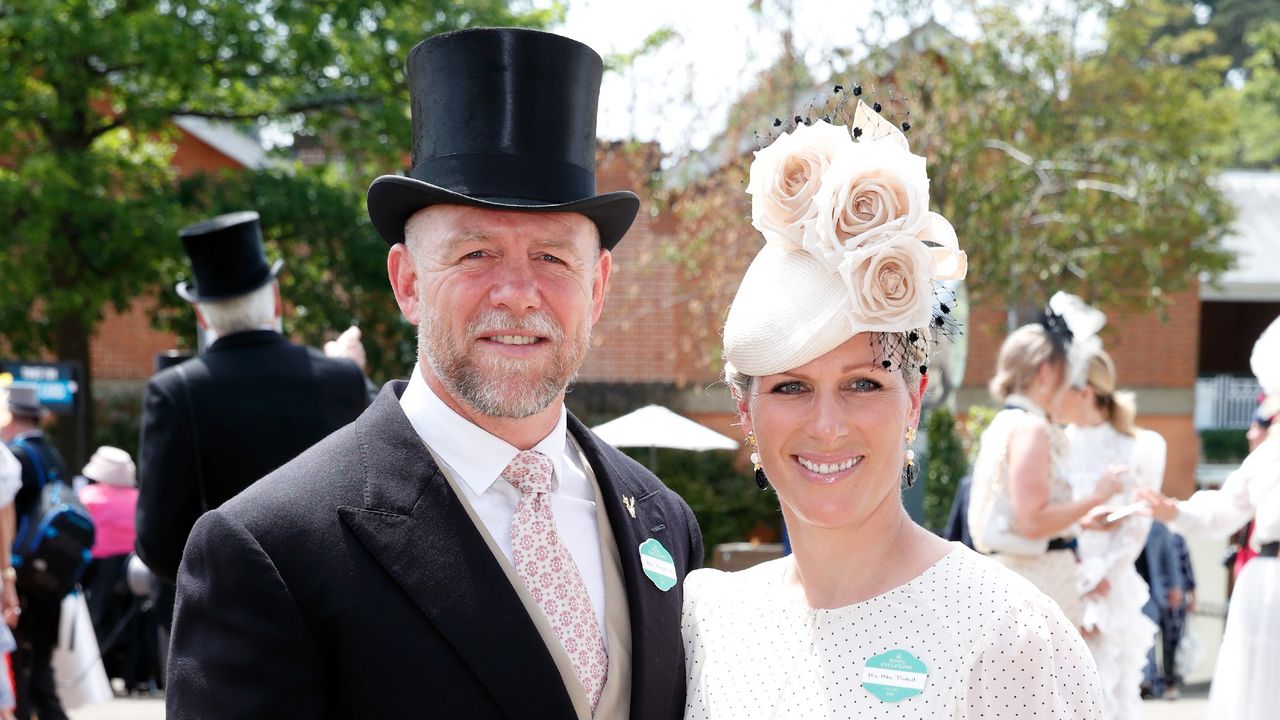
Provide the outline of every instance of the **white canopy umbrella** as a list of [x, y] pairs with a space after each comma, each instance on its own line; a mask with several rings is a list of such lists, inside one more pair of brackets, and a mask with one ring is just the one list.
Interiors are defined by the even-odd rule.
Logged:
[[740, 446], [738, 442], [659, 405], [649, 405], [594, 427], [593, 431], [604, 441], [615, 447], [658, 447], [698, 451], [713, 450], [735, 450]]

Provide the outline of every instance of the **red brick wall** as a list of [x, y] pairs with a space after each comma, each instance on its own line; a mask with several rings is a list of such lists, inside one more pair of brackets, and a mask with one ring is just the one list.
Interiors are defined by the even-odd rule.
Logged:
[[629, 188], [641, 195], [642, 205], [635, 222], [613, 253], [613, 269], [603, 312], [593, 331], [592, 346], [579, 376], [581, 382], [671, 382], [678, 376], [679, 340], [677, 330], [681, 302], [677, 268], [665, 259], [664, 245], [671, 240], [669, 220], [654, 215], [649, 194], [641, 191], [651, 172], [656, 169], [659, 157], [657, 147], [614, 144], [604, 147], [598, 158], [597, 187], [601, 192]]
[[[1172, 301], [1165, 322], [1154, 312], [1107, 310], [1108, 322], [1102, 333], [1104, 345], [1117, 365], [1118, 378], [1120, 386], [1192, 388], [1196, 380], [1199, 339], [1200, 307], [1197, 287], [1170, 296]], [[984, 387], [993, 375], [1000, 345], [1007, 334], [1005, 310], [998, 308], [972, 309], [968, 326], [964, 330], [969, 346], [964, 385]]]
[[120, 379], [144, 379], [151, 376], [155, 354], [175, 348], [176, 338], [171, 334], [158, 331], [151, 327], [150, 319], [151, 303], [145, 300], [138, 300], [123, 313], [109, 313], [98, 326], [91, 342], [91, 372], [95, 378]]
[[244, 168], [239, 163], [203, 141], [178, 128], [178, 138], [174, 141], [175, 151], [171, 164], [179, 176], [183, 178], [202, 172], [211, 173], [222, 170], [239, 170]]

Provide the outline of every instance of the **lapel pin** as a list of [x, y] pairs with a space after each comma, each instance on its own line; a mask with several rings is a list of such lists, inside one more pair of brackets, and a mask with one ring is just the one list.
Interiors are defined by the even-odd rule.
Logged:
[[627, 510], [632, 518], [636, 518], [635, 501], [634, 497], [623, 496], [623, 502], [624, 506]]

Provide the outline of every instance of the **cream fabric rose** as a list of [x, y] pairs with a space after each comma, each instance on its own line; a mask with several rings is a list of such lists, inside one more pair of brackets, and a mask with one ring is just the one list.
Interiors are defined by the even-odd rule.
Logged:
[[790, 249], [800, 249], [806, 227], [815, 216], [814, 197], [821, 187], [828, 168], [838, 151], [851, 142], [847, 129], [820, 121], [808, 126], [799, 126], [793, 132], [783, 134], [767, 147], [757, 152], [750, 169], [750, 178], [746, 192], [752, 196], [752, 224], [768, 241], [781, 242]]
[[850, 294], [849, 315], [854, 327], [862, 331], [876, 331], [893, 332], [929, 326], [932, 314], [932, 279], [934, 275], [933, 252], [912, 233], [889, 232], [881, 234], [872, 241], [846, 253], [838, 269]]
[[933, 279], [942, 281], [947, 280], [963, 280], [967, 273], [967, 254], [959, 250], [958, 239], [953, 227], [944, 217], [930, 211], [927, 225], [919, 232], [918, 239], [929, 245], [935, 264], [935, 273]]
[[844, 150], [833, 163], [816, 198], [816, 218], [807, 227], [803, 240], [804, 248], [835, 264], [845, 252], [873, 240], [876, 236], [893, 231], [918, 232], [928, 223], [928, 182], [923, 159], [891, 144], [870, 142], [852, 145]]
[[[929, 182], [924, 158], [911, 153], [905, 135], [897, 126], [859, 101], [850, 128], [819, 122], [780, 136], [773, 144], [756, 154], [747, 191], [752, 197], [752, 221], [767, 241], [744, 277], [730, 310], [724, 331], [725, 356], [737, 369], [750, 374], [767, 374], [803, 365], [860, 332], [901, 332], [929, 327], [933, 318], [934, 281], [964, 279], [968, 257], [960, 250], [955, 230], [945, 218], [929, 210]], [[861, 130], [855, 141], [852, 129]]]

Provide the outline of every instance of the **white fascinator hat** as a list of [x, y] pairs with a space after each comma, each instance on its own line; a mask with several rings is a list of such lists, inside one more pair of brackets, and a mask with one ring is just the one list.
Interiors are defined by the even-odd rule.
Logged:
[[1040, 321], [1052, 340], [1066, 355], [1066, 379], [1072, 387], [1082, 388], [1087, 382], [1089, 361], [1103, 347], [1099, 333], [1106, 324], [1105, 314], [1087, 304], [1078, 296], [1059, 291], [1051, 297]]
[[934, 318], [934, 281], [963, 279], [968, 261], [948, 220], [929, 210], [928, 180], [924, 158], [911, 153], [904, 132], [859, 100], [850, 127], [816, 120], [783, 134], [755, 155], [746, 192], [752, 196], [752, 223], [766, 241], [746, 272], [729, 311], [724, 331], [725, 357], [733, 371], [751, 376], [774, 374], [805, 365], [862, 332], [915, 332], [926, 338]]

